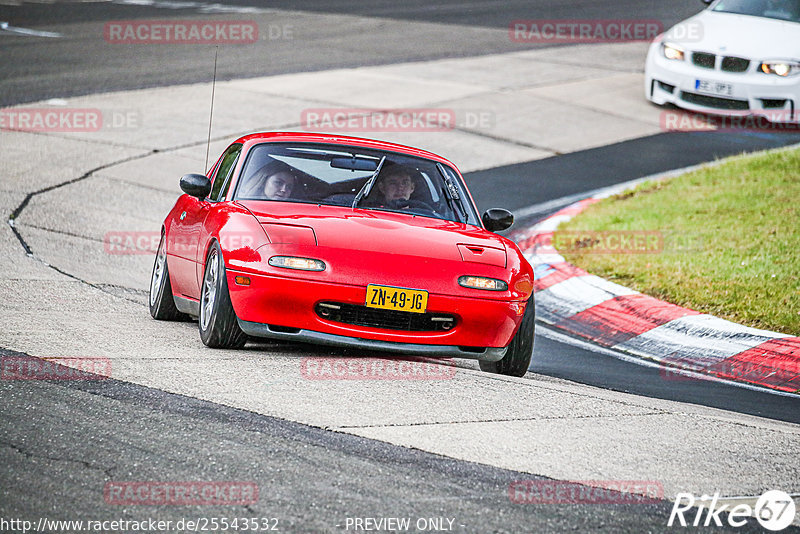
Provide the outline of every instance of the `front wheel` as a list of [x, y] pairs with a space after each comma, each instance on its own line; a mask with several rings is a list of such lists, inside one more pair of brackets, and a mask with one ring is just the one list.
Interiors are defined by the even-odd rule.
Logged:
[[167, 262], [166, 247], [166, 238], [163, 232], [154, 263], [151, 279], [149, 295], [149, 309], [152, 317], [158, 320], [187, 320], [188, 316], [178, 311], [174, 301], [171, 286]]
[[524, 376], [530, 365], [533, 352], [535, 324], [535, 306], [533, 293], [529, 299], [520, 325], [517, 332], [510, 342], [505, 356], [500, 360], [495, 362], [479, 361], [480, 369], [486, 372], [518, 377]]
[[224, 262], [219, 244], [215, 242], [212, 246], [207, 257], [201, 291], [199, 325], [201, 339], [205, 345], [214, 348], [240, 348], [244, 346], [247, 340], [247, 336], [240, 328], [231, 302], [225, 270]]

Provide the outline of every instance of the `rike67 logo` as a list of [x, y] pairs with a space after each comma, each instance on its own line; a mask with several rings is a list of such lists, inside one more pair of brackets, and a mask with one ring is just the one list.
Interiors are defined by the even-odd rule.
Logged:
[[698, 498], [689, 493], [678, 493], [668, 520], [667, 526], [706, 526], [723, 526], [723, 522], [727, 522], [731, 527], [740, 527], [745, 525], [749, 517], [754, 517], [763, 528], [770, 531], [781, 531], [793, 523], [796, 513], [796, 505], [792, 497], [784, 491], [772, 490], [766, 492], [758, 498], [754, 507], [738, 499], [729, 499], [721, 498], [718, 492], [712, 496], [704, 495]]

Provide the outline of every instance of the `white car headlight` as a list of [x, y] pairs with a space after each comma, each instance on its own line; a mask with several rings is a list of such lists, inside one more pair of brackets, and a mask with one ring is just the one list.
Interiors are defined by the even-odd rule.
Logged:
[[668, 59], [673, 60], [678, 60], [683, 61], [685, 58], [685, 54], [684, 50], [680, 47], [671, 43], [665, 42], [661, 44], [661, 51], [663, 56]]
[[783, 77], [792, 76], [800, 74], [800, 63], [795, 61], [776, 60], [772, 61], [766, 61], [762, 62], [759, 68], [760, 71], [766, 74], [772, 74]]

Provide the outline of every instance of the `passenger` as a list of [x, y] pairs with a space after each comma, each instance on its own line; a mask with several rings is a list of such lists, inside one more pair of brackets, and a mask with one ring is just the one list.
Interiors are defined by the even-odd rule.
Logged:
[[283, 162], [277, 161], [272, 161], [262, 167], [251, 176], [243, 190], [242, 196], [245, 198], [254, 198], [272, 200], [285, 200], [291, 198], [293, 192], [297, 184], [298, 180], [293, 168]]
[[290, 171], [280, 171], [270, 175], [266, 178], [263, 190], [265, 197], [270, 200], [285, 200], [291, 197], [292, 192], [298, 179]]

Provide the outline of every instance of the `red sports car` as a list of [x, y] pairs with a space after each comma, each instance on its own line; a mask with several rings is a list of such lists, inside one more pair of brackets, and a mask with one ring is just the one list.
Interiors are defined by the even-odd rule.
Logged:
[[514, 243], [494, 232], [508, 228], [514, 222], [511, 212], [490, 208], [481, 218], [457, 168], [446, 159], [422, 150], [379, 141], [320, 134], [288, 133], [259, 133], [242, 137], [229, 146], [206, 175], [189, 174], [180, 179], [183, 192], [166, 218], [152, 274], [149, 303], [152, 316], [157, 319], [198, 318], [201, 340], [209, 347], [241, 348], [250, 336], [373, 349], [415, 355], [477, 359], [484, 371], [522, 377], [531, 362], [534, 334], [533, 270]]

